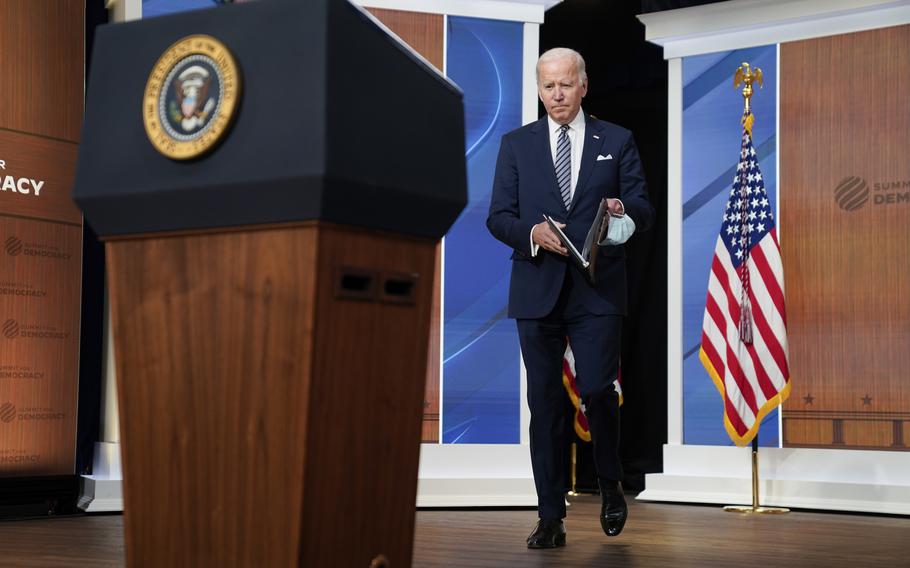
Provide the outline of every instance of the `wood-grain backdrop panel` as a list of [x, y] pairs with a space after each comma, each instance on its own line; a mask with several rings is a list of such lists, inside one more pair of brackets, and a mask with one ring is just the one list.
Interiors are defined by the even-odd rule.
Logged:
[[[81, 227], [82, 217], [71, 196], [76, 164], [78, 146], [72, 143], [6, 130], [0, 130], [0, 158], [3, 162], [0, 172], [0, 215], [14, 215], [22, 217], [68, 223]], [[29, 183], [22, 187], [30, 193], [24, 194], [3, 185], [6, 177], [17, 179], [28, 179]], [[39, 184], [40, 188], [37, 196], [32, 186]]]
[[792, 393], [784, 408], [784, 445], [908, 450], [907, 425], [910, 420], [910, 303], [910, 162], [908, 155], [910, 72], [910, 25], [783, 44], [780, 49], [780, 236], [785, 271]]
[[435, 14], [373, 8], [367, 8], [372, 14], [394, 33], [425, 58], [441, 72], [444, 68], [443, 40], [445, 31], [443, 25], [444, 19], [442, 14]]
[[[0, 390], [0, 476], [74, 474], [75, 460], [82, 267], [82, 219], [70, 198], [75, 170], [78, 138], [82, 120], [84, 85], [84, 3], [80, 0], [1, 0], [0, 5], [0, 163]], [[27, 194], [14, 188], [22, 178], [45, 183], [37, 196], [31, 181], [20, 186]]]
[[[415, 50], [442, 72], [444, 66], [444, 20], [442, 15], [373, 8], [367, 10]], [[439, 442], [440, 399], [441, 317], [441, 244], [436, 251], [436, 266], [434, 279], [429, 348], [422, 434], [422, 441], [428, 443]]]
[[77, 226], [12, 218], [0, 215], [0, 308], [0, 476], [70, 474], [74, 473], [80, 318], [82, 228]]
[[2, 86], [2, 103], [0, 107], [0, 129], [8, 129], [77, 142], [82, 124], [84, 71], [84, 2], [80, 0], [1, 0], [0, 5], [0, 82]]

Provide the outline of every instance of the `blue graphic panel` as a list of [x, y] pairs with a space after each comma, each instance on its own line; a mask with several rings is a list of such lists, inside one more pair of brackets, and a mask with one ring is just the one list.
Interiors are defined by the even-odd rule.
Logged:
[[[699, 360], [699, 349], [710, 265], [739, 156], [742, 132], [740, 119], [743, 109], [741, 91], [733, 89], [732, 80], [735, 71], [744, 60], [763, 71], [764, 86], [752, 96], [752, 107], [756, 120], [753, 129], [753, 139], [766, 188], [773, 207], [776, 203], [776, 125], [777, 45], [738, 50], [683, 58], [683, 212], [683, 398], [684, 444], [733, 445], [723, 426], [723, 404], [721, 396]], [[763, 419], [758, 438], [760, 445], [777, 447], [779, 437], [777, 409]]]
[[212, 7], [224, 3], [220, 0], [142, 0], [142, 17], [146, 18], [170, 14], [173, 13]]
[[520, 400], [519, 350], [515, 322], [506, 318], [510, 250], [490, 235], [485, 224], [489, 205], [492, 182], [501, 136], [521, 125], [522, 23], [456, 17], [449, 17], [447, 33], [447, 75], [464, 90], [469, 201], [465, 210], [445, 237], [442, 420], [442, 443], [519, 444]]

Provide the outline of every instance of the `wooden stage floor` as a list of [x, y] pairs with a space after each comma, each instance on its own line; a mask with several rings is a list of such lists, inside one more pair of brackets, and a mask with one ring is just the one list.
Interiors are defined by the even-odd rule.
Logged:
[[[746, 516], [723, 512], [719, 507], [630, 502], [630, 518], [623, 535], [609, 540], [601, 531], [597, 520], [599, 497], [583, 496], [575, 499], [567, 517], [568, 547], [552, 550], [527, 550], [524, 540], [537, 518], [533, 510], [424, 510], [417, 513], [414, 568], [587, 567], [615, 566], [620, 568], [705, 567], [768, 568], [791, 567], [848, 567], [853, 568], [910, 566], [910, 518], [836, 513], [796, 512], [781, 516]], [[0, 522], [0, 566], [18, 567], [123, 566], [123, 523], [120, 515], [94, 515], [83, 517]]]

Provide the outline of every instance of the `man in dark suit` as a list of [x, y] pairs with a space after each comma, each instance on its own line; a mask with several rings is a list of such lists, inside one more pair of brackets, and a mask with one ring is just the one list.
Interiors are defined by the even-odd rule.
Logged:
[[[527, 372], [527, 394], [531, 413], [530, 446], [540, 520], [527, 541], [529, 548], [549, 548], [565, 545], [564, 450], [565, 394], [561, 379], [567, 337], [574, 353], [577, 380], [594, 445], [594, 457], [603, 499], [600, 522], [606, 535], [615, 536], [621, 532], [628, 513], [620, 484], [623, 474], [618, 452], [619, 440], [618, 396], [613, 385], [618, 373], [622, 317], [626, 311], [626, 284], [624, 243], [633, 232], [647, 230], [654, 219], [635, 142], [630, 131], [585, 114], [580, 107], [588, 86], [584, 60], [576, 51], [558, 47], [543, 54], [537, 64], [538, 91], [548, 116], [503, 136], [496, 169], [487, 226], [493, 235], [513, 249], [508, 315], [517, 321], [520, 345]], [[544, 214], [554, 218], [579, 251], [604, 197], [611, 211], [610, 228], [597, 258], [594, 285], [570, 259], [555, 233], [543, 219]]]

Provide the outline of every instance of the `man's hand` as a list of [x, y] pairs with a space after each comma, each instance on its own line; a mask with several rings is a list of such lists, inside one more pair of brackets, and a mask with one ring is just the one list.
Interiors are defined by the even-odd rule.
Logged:
[[607, 198], [607, 206], [610, 213], [614, 216], [624, 216], [624, 207], [619, 199], [611, 198]]
[[[533, 242], [537, 244], [546, 250], [566, 256], [568, 255], [568, 251], [562, 244], [558, 237], [546, 221], [534, 225], [531, 234]], [[560, 223], [556, 223], [560, 229], [564, 228], [566, 224]]]

